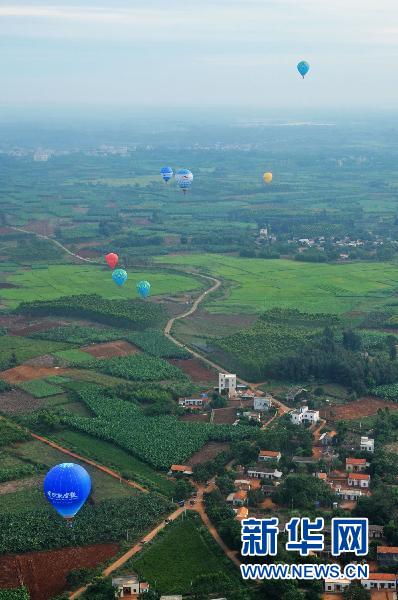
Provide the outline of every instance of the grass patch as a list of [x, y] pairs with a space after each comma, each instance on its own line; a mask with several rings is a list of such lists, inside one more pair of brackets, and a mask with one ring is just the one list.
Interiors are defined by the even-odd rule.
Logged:
[[24, 382], [25, 383], [20, 383], [18, 387], [37, 398], [42, 398], [62, 393], [62, 388], [52, 383], [48, 383], [47, 381], [41, 379]]
[[363, 262], [343, 264], [324, 264], [306, 263], [289, 260], [275, 260], [249, 259], [213, 254], [193, 254], [176, 256], [158, 257], [157, 262], [182, 266], [195, 267], [226, 280], [230, 285], [226, 298], [220, 296], [208, 299], [206, 306], [210, 312], [233, 313], [250, 313], [261, 312], [273, 307], [298, 309], [304, 312], [342, 314], [352, 310], [365, 312], [387, 304], [395, 296], [397, 288], [397, 266], [391, 263], [369, 263]]
[[89, 354], [78, 349], [70, 349], [68, 350], [64, 350], [52, 353], [57, 357], [68, 363], [73, 363], [77, 365], [84, 364], [84, 363], [93, 362], [93, 357]]
[[51, 300], [70, 295], [77, 295], [83, 293], [97, 294], [106, 299], [130, 299], [138, 296], [135, 286], [139, 280], [149, 280], [151, 284], [152, 295], [165, 294], [173, 294], [198, 289], [199, 284], [196, 279], [188, 275], [175, 274], [161, 271], [136, 271], [129, 268], [129, 278], [123, 287], [117, 287], [111, 278], [111, 273], [108, 268], [95, 265], [52, 265], [44, 269], [38, 270], [22, 271], [7, 276], [7, 282], [13, 283], [19, 287], [2, 290], [2, 299], [8, 307], [14, 308], [21, 302], [28, 302], [44, 300]]
[[9, 359], [12, 353], [15, 353], [17, 360], [19, 363], [41, 355], [50, 354], [59, 350], [63, 350], [70, 347], [70, 344], [62, 342], [35, 340], [23, 337], [5, 335], [1, 337], [0, 348], [0, 361]]
[[106, 466], [114, 469], [125, 477], [136, 481], [149, 488], [152, 488], [172, 498], [175, 488], [174, 483], [135, 457], [110, 443], [80, 432], [66, 430], [56, 434], [53, 438], [60, 444], [86, 457], [91, 458]]

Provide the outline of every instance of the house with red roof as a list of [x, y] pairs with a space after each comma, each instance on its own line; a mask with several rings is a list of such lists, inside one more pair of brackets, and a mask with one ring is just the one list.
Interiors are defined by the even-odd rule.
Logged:
[[360, 458], [355, 458], [347, 457], [345, 463], [346, 461], [346, 471], [348, 472], [352, 472], [356, 473], [365, 471], [368, 465], [366, 459]]
[[370, 475], [362, 473], [349, 473], [348, 478], [348, 485], [353, 487], [368, 488], [369, 488], [370, 480]]

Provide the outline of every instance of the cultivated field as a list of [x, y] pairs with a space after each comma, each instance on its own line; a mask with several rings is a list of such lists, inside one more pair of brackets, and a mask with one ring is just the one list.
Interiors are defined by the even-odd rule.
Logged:
[[326, 264], [306, 263], [290, 260], [269, 260], [242, 258], [212, 254], [194, 254], [162, 257], [157, 258], [158, 262], [182, 266], [195, 267], [222, 278], [230, 285], [226, 298], [209, 298], [206, 308], [211, 312], [230, 313], [250, 313], [261, 312], [272, 307], [285, 308], [296, 308], [304, 312], [343, 313], [354, 310], [359, 311], [366, 311], [383, 305], [396, 294], [398, 267], [391, 263], [370, 263]]
[[52, 265], [46, 268], [18, 272], [7, 275], [7, 282], [14, 284], [18, 287], [1, 290], [2, 301], [9, 307], [15, 307], [22, 301], [26, 302], [40, 300], [49, 300], [69, 295], [96, 293], [107, 299], [125, 299], [137, 297], [136, 283], [142, 279], [151, 281], [151, 291], [152, 295], [167, 294], [173, 294], [196, 289], [200, 286], [197, 280], [187, 275], [172, 274], [159, 271], [140, 271], [128, 269], [129, 278], [123, 287], [119, 287], [112, 281], [110, 269], [95, 265]]
[[28, 365], [21, 365], [7, 370], [0, 373], [0, 378], [10, 384], [23, 382], [35, 379], [40, 379], [53, 376], [61, 375], [66, 373], [65, 369], [54, 367], [40, 367]]
[[29, 590], [31, 600], [41, 600], [52, 597], [62, 592], [66, 586], [66, 576], [73, 569], [88, 567], [94, 567], [106, 561], [115, 555], [119, 549], [118, 544], [107, 543], [88, 546], [41, 552], [35, 552], [18, 555], [7, 555], [0, 557], [0, 587], [18, 587], [22, 580]]
[[168, 363], [169, 362], [174, 365], [180, 369], [190, 377], [194, 382], [203, 383], [215, 384], [217, 380], [217, 375], [212, 369], [208, 368], [196, 358], [183, 360], [175, 359], [169, 359]]
[[340, 405], [331, 406], [320, 410], [321, 417], [331, 421], [337, 422], [341, 420], [352, 420], [374, 415], [380, 409], [388, 408], [391, 410], [398, 410], [398, 404], [381, 400], [370, 396], [361, 398], [355, 401]]
[[116, 340], [118, 341], [96, 344], [86, 347], [82, 347], [81, 350], [97, 358], [109, 358], [117, 356], [125, 356], [137, 353], [141, 351], [131, 344], [125, 341], [121, 340]]

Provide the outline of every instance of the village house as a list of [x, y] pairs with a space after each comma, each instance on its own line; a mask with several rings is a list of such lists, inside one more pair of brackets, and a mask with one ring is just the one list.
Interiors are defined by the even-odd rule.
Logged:
[[279, 479], [282, 477], [282, 473], [276, 469], [271, 469], [264, 466], [260, 463], [247, 469], [247, 473], [249, 477], [259, 479], [265, 479], [270, 480]]
[[203, 408], [209, 401], [208, 397], [207, 396], [203, 396], [199, 398], [183, 398], [179, 399], [179, 405], [186, 408]]
[[346, 471], [349, 472], [359, 473], [365, 471], [368, 465], [366, 461], [366, 459], [358, 458], [346, 458], [345, 465], [346, 463]]
[[337, 434], [335, 431], [329, 431], [321, 434], [318, 442], [320, 445], [325, 447], [330, 445], [334, 442], [333, 441]]
[[264, 395], [266, 396], [255, 396], [253, 400], [253, 409], [256, 411], [268, 411], [272, 406], [272, 398], [273, 397], [268, 394]]
[[112, 584], [115, 588], [115, 597], [120, 598], [136, 598], [140, 594], [149, 590], [149, 584], [146, 582], [140, 582], [136, 574], [130, 574], [132, 575], [123, 576], [112, 578]]
[[391, 546], [377, 546], [377, 560], [381, 567], [387, 567], [398, 564], [398, 547]]
[[346, 579], [326, 579], [325, 582], [324, 586], [325, 592], [342, 592], [347, 588], [348, 588], [351, 582], [350, 580]]
[[240, 521], [249, 517], [249, 511], [247, 507], [244, 506], [234, 509], [235, 515], [236, 520]]
[[300, 387], [294, 387], [290, 388], [286, 395], [286, 398], [287, 402], [294, 402], [300, 398], [301, 397], [306, 395], [308, 391], [307, 389]]
[[169, 476], [191, 476], [193, 473], [192, 468], [186, 465], [171, 465], [170, 469], [168, 473]]
[[319, 420], [319, 410], [309, 410], [307, 406], [303, 406], [290, 412], [290, 416], [292, 423], [298, 425], [306, 422], [313, 423], [317, 423]]
[[366, 436], [361, 436], [360, 445], [360, 450], [364, 452], [366, 451], [367, 452], [374, 453], [374, 439], [370, 438]]
[[319, 459], [315, 457], [311, 456], [306, 457], [302, 456], [293, 456], [292, 461], [297, 465], [301, 464], [310, 465], [317, 465], [319, 461]]
[[276, 451], [260, 450], [258, 457], [258, 462], [276, 461], [278, 463], [281, 458], [281, 453], [278, 451]]
[[338, 496], [341, 500], [352, 501], [356, 501], [364, 495], [364, 491], [358, 488], [347, 488], [340, 485], [335, 485], [333, 489]]
[[312, 474], [319, 479], [324, 480], [322, 481], [327, 482], [328, 477], [326, 473], [322, 472], [319, 472]]
[[242, 416], [248, 419], [250, 420], [248, 421], [255, 421], [260, 423], [261, 421], [261, 414], [258, 412], [248, 411], [244, 411], [242, 414]]
[[384, 527], [379, 525], [369, 525], [368, 530], [368, 534], [369, 540], [382, 539], [384, 534]]
[[361, 579], [361, 584], [365, 589], [370, 590], [376, 589], [381, 590], [396, 590], [396, 575], [389, 573], [369, 573], [369, 579]]
[[229, 494], [227, 498], [227, 502], [232, 503], [233, 506], [243, 506], [247, 504], [248, 496], [248, 492], [245, 490], [239, 490], [239, 491]]
[[239, 490], [243, 490], [248, 491], [253, 490], [260, 489], [261, 485], [260, 481], [256, 479], [236, 479], [234, 482], [234, 487]]
[[240, 396], [241, 400], [247, 401], [251, 401], [254, 400], [255, 394], [255, 393], [250, 390], [243, 391], [245, 392], [240, 393]]
[[370, 477], [368, 474], [360, 473], [350, 473], [348, 476], [348, 485], [353, 487], [368, 488], [369, 488], [370, 481]]
[[218, 390], [220, 394], [226, 391], [229, 396], [236, 396], [236, 387], [237, 383], [236, 378], [236, 374], [219, 373], [219, 383]]

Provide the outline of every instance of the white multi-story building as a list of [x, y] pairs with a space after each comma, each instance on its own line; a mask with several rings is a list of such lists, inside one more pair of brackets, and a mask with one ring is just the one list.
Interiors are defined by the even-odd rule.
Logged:
[[361, 436], [360, 446], [360, 450], [373, 453], [374, 451], [374, 439], [370, 438], [366, 436]]
[[317, 423], [320, 419], [318, 410], [309, 410], [307, 406], [303, 406], [290, 412], [290, 417], [293, 424], [300, 424], [304, 422]]
[[236, 393], [236, 384], [237, 386], [236, 378], [236, 374], [219, 373], [219, 394], [226, 390], [230, 396], [234, 396]]

